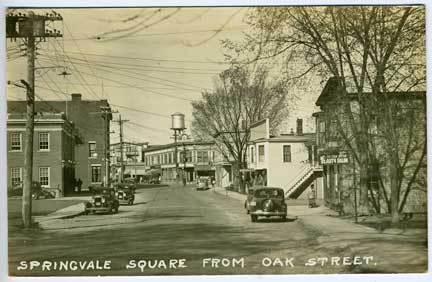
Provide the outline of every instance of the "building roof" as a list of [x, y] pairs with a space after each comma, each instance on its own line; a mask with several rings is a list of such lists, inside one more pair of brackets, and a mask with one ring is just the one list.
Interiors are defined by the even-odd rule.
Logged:
[[[318, 106], [322, 105], [334, 98], [336, 93], [337, 93], [338, 89], [341, 89], [341, 80], [336, 77], [331, 77], [326, 83], [322, 91], [315, 104]], [[387, 97], [395, 98], [400, 99], [423, 99], [427, 96], [425, 91], [397, 91], [395, 92], [390, 92]], [[351, 82], [347, 80], [348, 85], [346, 90], [348, 95], [351, 99], [357, 99], [357, 93], [355, 88]], [[363, 93], [371, 95], [371, 92], [365, 92]]]
[[303, 135], [287, 134], [283, 134], [279, 136], [276, 136], [268, 138], [260, 138], [253, 141], [249, 142], [250, 144], [266, 142], [275, 143], [310, 143], [315, 141], [315, 133], [304, 133]]
[[[176, 144], [174, 142], [172, 143], [160, 145], [149, 145], [149, 147], [145, 149], [143, 149], [143, 152], [149, 152], [161, 150], [175, 147]], [[177, 146], [190, 145], [211, 145], [215, 144], [214, 142], [210, 141], [192, 141], [188, 140], [190, 141], [179, 141], [177, 142]]]
[[[35, 101], [35, 113], [66, 113], [66, 103], [72, 103], [72, 101], [63, 101], [54, 100], [50, 101]], [[26, 113], [26, 101], [12, 101], [8, 100], [7, 103], [7, 109], [8, 113]], [[81, 100], [81, 104], [83, 108], [87, 108], [91, 107], [91, 108], [103, 106], [109, 106], [108, 100]], [[69, 105], [68, 108], [69, 110]]]

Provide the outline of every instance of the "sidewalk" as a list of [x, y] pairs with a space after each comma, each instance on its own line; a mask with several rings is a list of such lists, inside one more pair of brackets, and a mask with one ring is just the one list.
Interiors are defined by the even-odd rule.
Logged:
[[75, 196], [71, 197], [66, 197], [54, 199], [51, 199], [51, 201], [58, 201], [77, 200], [82, 202], [65, 207], [55, 211], [47, 215], [41, 216], [34, 216], [35, 221], [39, 223], [40, 224], [47, 221], [50, 221], [58, 219], [62, 219], [71, 218], [80, 215], [84, 213], [84, 202], [88, 201], [92, 197], [88, 196]]
[[[342, 218], [338, 217], [338, 213], [324, 206], [320, 206], [316, 208], [310, 208], [306, 205], [300, 205], [290, 206], [290, 200], [287, 200], [288, 210], [288, 215], [297, 217], [304, 224], [306, 228], [313, 229], [323, 235], [328, 236], [333, 238], [337, 237], [341, 239], [352, 239], [371, 238], [372, 235], [381, 237], [384, 235], [394, 236], [392, 235], [411, 237], [415, 237], [420, 240], [426, 239], [428, 233], [421, 229], [408, 229], [404, 230], [395, 228], [387, 229], [381, 232], [374, 228], [359, 224], [354, 223], [353, 219]], [[212, 190], [221, 195], [229, 197], [241, 201], [241, 205], [246, 200], [247, 196], [238, 192], [228, 191], [220, 187], [217, 187]]]

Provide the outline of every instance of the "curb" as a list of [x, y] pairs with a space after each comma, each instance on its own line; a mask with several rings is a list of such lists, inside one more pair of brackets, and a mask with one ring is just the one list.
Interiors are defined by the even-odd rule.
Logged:
[[[85, 212], [83, 209], [83, 204], [81, 203], [77, 203], [79, 204], [72, 205], [62, 209], [53, 212], [45, 216], [42, 216], [38, 218], [37, 222], [42, 222], [56, 220], [73, 218], [84, 214]], [[75, 211], [66, 212], [62, 214], [61, 210], [69, 209], [72, 207], [79, 207], [80, 208]]]

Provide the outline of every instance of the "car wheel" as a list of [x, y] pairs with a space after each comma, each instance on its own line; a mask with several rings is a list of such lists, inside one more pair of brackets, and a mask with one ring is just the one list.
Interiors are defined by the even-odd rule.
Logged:
[[288, 216], [285, 215], [281, 216], [281, 219], [284, 221], [288, 220], [287, 219], [287, 217]]
[[258, 218], [258, 216], [256, 215], [251, 215], [251, 221], [253, 222], [257, 222]]
[[130, 205], [133, 205], [133, 200], [131, 200], [127, 203]]

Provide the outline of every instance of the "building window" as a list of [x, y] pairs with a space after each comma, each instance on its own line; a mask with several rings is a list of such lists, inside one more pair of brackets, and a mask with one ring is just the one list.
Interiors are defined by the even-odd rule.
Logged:
[[256, 147], [252, 146], [250, 148], [250, 157], [251, 163], [255, 163], [255, 148]]
[[265, 158], [264, 145], [260, 145], [258, 146], [259, 162], [264, 162]]
[[19, 132], [12, 132], [10, 136], [10, 150], [13, 151], [21, 151], [22, 149], [22, 134]]
[[100, 183], [101, 181], [101, 165], [92, 165], [91, 168], [91, 182], [94, 183]]
[[40, 132], [39, 135], [39, 150], [49, 150], [49, 133], [47, 132]]
[[207, 163], [209, 161], [208, 152], [206, 151], [197, 151], [197, 162], [200, 163]]
[[17, 186], [21, 186], [22, 182], [22, 168], [18, 167], [13, 167], [15, 168], [11, 168], [11, 183], [13, 187]]
[[186, 151], [186, 161], [189, 163], [193, 162], [192, 161], [192, 151]]
[[39, 170], [39, 181], [42, 187], [49, 187], [50, 172], [50, 168], [48, 167], [40, 167]]
[[92, 141], [88, 143], [89, 147], [89, 157], [93, 158], [97, 157], [96, 148], [96, 142]]
[[291, 145], [283, 145], [283, 162], [291, 162]]
[[321, 121], [319, 127], [320, 133], [324, 133], [325, 131], [325, 121]]

